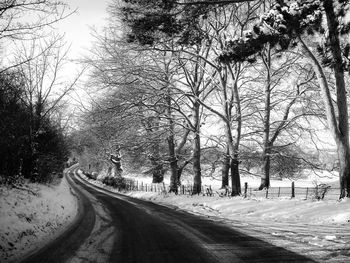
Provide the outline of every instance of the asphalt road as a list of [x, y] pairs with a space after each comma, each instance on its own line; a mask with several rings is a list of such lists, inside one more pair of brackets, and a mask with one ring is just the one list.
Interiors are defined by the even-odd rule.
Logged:
[[74, 224], [61, 236], [33, 255], [22, 262], [119, 262], [123, 263], [140, 262], [164, 263], [175, 262], [203, 263], [209, 262], [313, 262], [312, 260], [242, 233], [219, 222], [167, 207], [117, 194], [110, 194], [103, 190], [84, 184], [80, 178], [73, 177], [69, 181], [80, 197], [81, 206], [80, 215]]

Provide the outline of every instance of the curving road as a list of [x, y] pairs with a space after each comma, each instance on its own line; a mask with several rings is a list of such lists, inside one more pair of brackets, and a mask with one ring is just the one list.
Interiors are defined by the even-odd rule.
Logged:
[[192, 263], [199, 262], [285, 262], [313, 262], [312, 260], [242, 233], [240, 231], [211, 220], [171, 208], [109, 192], [91, 185], [85, 182], [75, 174], [75, 176], [69, 176], [69, 181], [78, 194], [81, 208], [75, 223], [61, 236], [33, 255], [22, 262], [120, 262], [124, 263], [139, 262], [165, 263], [172, 262], [188, 262]]

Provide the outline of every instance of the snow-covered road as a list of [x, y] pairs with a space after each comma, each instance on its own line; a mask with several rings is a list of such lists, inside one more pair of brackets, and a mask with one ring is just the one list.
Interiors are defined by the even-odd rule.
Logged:
[[[265, 241], [277, 246], [281, 246], [297, 253], [311, 258], [319, 262], [350, 262], [350, 200], [336, 201], [319, 201], [291, 199], [268, 199], [248, 200], [241, 198], [223, 198], [203, 196], [186, 196], [164, 195], [158, 193], [146, 192], [127, 192], [126, 195], [158, 203], [173, 208], [186, 211], [194, 214], [203, 216], [213, 221], [221, 223], [231, 227], [249, 235]], [[88, 179], [81, 174], [82, 177], [91, 183], [108, 189], [112, 191], [117, 191], [114, 189], [104, 185], [98, 181]]]
[[[250, 228], [243, 225], [231, 226], [226, 222], [211, 218], [206, 215], [202, 216], [197, 215], [169, 207], [111, 192], [82, 181], [77, 178], [73, 179], [75, 187], [79, 189], [77, 193], [82, 194], [84, 199], [88, 200], [84, 211], [89, 213], [94, 220], [79, 224], [78, 228], [89, 229], [89, 234], [83, 237], [73, 232], [57, 242], [50, 245], [31, 258], [28, 262], [84, 262], [88, 261], [99, 262], [189, 262], [289, 262], [315, 262], [308, 258], [260, 239], [241, 230]], [[70, 245], [67, 249], [66, 244], [80, 244], [73, 250]], [[84, 219], [91, 216], [83, 216]]]

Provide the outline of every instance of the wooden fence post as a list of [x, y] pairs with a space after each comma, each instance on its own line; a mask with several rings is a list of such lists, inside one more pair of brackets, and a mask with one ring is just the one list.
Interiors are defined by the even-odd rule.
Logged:
[[265, 197], [267, 200], [268, 196], [268, 192], [269, 188], [266, 188], [266, 195]]
[[280, 188], [282, 187], [279, 187], [278, 192], [278, 199], [280, 196]]
[[291, 187], [292, 187], [292, 189], [291, 198], [295, 198], [295, 184], [293, 180]]
[[316, 184], [315, 189], [315, 197], [317, 200], [319, 196], [318, 189], [318, 184]]
[[306, 191], [306, 197], [305, 197], [307, 201], [308, 197], [308, 193], [309, 189], [307, 186]]
[[248, 184], [249, 183], [245, 182], [244, 187], [244, 198], [247, 198], [247, 196]]

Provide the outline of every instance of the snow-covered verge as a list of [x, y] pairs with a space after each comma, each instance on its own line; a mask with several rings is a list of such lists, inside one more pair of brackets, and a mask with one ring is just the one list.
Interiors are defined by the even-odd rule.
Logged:
[[0, 187], [0, 262], [12, 262], [17, 260], [26, 254], [43, 246], [47, 241], [52, 239], [67, 227], [73, 220], [77, 214], [78, 204], [74, 191], [70, 187], [64, 176], [58, 185], [52, 186], [28, 183], [23, 186], [26, 190], [13, 188], [11, 189], [4, 186]]
[[262, 221], [266, 220], [270, 222], [277, 221], [277, 222], [304, 223], [321, 224], [319, 225], [330, 224], [346, 224], [350, 229], [350, 200], [346, 199], [339, 201], [317, 201], [296, 199], [284, 198], [276, 198], [272, 199], [258, 198], [245, 199], [241, 197], [218, 197], [200, 196], [196, 195], [192, 196], [185, 196], [181, 195], [177, 196], [173, 194], [159, 195], [158, 193], [146, 192], [128, 192], [126, 195], [168, 205], [173, 205], [191, 212], [196, 213], [212, 215], [214, 214], [224, 218], [248, 221]]
[[[270, 222], [274, 221], [279, 222], [290, 222], [320, 224], [345, 224], [350, 226], [350, 199], [338, 200], [325, 200], [319, 201], [285, 197], [269, 199], [265, 198], [222, 197], [217, 196], [193, 195], [194, 196], [184, 195], [166, 194], [158, 192], [131, 191], [124, 194], [129, 196], [163, 204], [175, 206], [194, 213], [213, 215], [219, 215], [223, 218], [248, 221], [267, 220]], [[117, 189], [104, 185], [101, 181], [89, 179], [79, 170], [79, 175], [84, 179], [96, 186], [103, 187], [113, 192], [118, 192]]]

